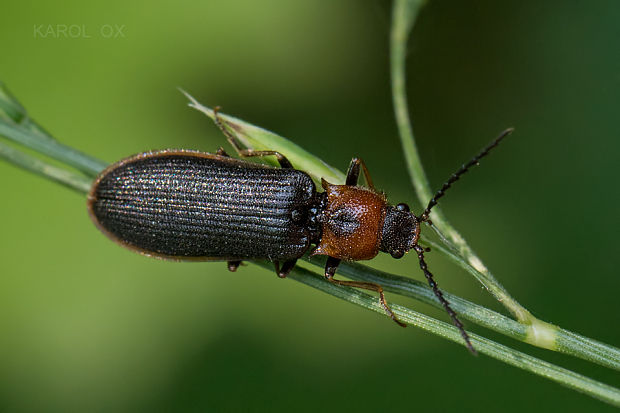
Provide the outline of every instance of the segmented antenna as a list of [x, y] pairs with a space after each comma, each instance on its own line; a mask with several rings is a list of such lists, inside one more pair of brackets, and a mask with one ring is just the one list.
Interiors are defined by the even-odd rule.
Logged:
[[418, 218], [419, 221], [423, 222], [428, 220], [431, 210], [437, 203], [440, 198], [445, 195], [446, 190], [450, 188], [452, 184], [459, 180], [460, 176], [467, 172], [469, 168], [478, 164], [480, 160], [484, 157], [494, 148], [507, 136], [511, 134], [514, 130], [513, 128], [509, 128], [504, 131], [493, 141], [487, 146], [477, 155], [466, 164], [462, 165], [460, 169], [451, 175], [451, 177], [445, 182], [440, 190], [438, 190], [429, 202], [428, 205], [424, 211]]
[[[417, 218], [419, 222], [429, 221], [429, 214], [440, 198], [445, 195], [446, 190], [473, 166], [474, 166], [494, 148], [507, 136], [513, 132], [514, 128], [509, 128], [504, 131], [493, 141], [488, 145], [477, 155], [451, 175], [451, 176], [435, 194], [429, 202], [427, 207], [421, 215]], [[459, 331], [466, 344], [467, 347], [471, 353], [477, 354], [463, 325], [458, 318], [456, 313], [450, 306], [434, 279], [433, 275], [429, 270], [424, 258], [424, 254], [427, 250], [416, 244], [414, 247], [418, 257], [420, 267], [435, 295], [446, 311]]]
[[477, 352], [474, 348], [471, 342], [468, 334], [465, 330], [463, 325], [458, 318], [456, 313], [450, 306], [448, 302], [443, 295], [442, 291], [439, 289], [437, 284], [434, 280], [433, 274], [428, 269], [424, 256], [425, 249], [417, 244], [414, 247], [417, 254], [420, 266], [425, 276], [435, 295], [446, 311], [452, 320], [453, 324], [457, 327], [469, 350], [472, 354], [477, 355]]

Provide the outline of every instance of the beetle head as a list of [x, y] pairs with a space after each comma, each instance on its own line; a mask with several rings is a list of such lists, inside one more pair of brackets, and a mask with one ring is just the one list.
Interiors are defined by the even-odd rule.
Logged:
[[418, 217], [411, 213], [407, 204], [402, 203], [395, 206], [387, 206], [382, 232], [380, 248], [381, 251], [389, 253], [395, 258], [400, 258], [417, 244], [419, 238], [420, 228]]

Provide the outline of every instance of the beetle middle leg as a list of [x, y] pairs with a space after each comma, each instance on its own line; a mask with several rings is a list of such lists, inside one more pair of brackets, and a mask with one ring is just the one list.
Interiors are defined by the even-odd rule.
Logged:
[[280, 278], [286, 278], [287, 276], [292, 270], [295, 266], [297, 261], [298, 260], [295, 259], [291, 260], [285, 261], [281, 268], [278, 261], [274, 261], [276, 273]]
[[230, 272], [235, 272], [241, 264], [243, 262], [240, 260], [237, 260], [233, 261], [227, 261], [227, 267]]
[[268, 150], [256, 150], [243, 148], [239, 142], [240, 140], [232, 130], [221, 119], [218, 114], [220, 107], [215, 107], [213, 110], [214, 118], [214, 122], [226, 137], [229, 142], [241, 157], [254, 157], [275, 156], [282, 168], [289, 169], [293, 169], [293, 167], [289, 160], [283, 155], [280, 152]]
[[406, 324], [400, 321], [386, 302], [383, 289], [380, 285], [369, 282], [336, 280], [334, 277], [336, 270], [341, 261], [339, 258], [328, 257], [325, 269], [325, 276], [328, 281], [338, 285], [346, 286], [374, 291], [378, 292], [380, 297], [380, 302], [383, 307], [392, 320], [402, 327], [406, 327]]

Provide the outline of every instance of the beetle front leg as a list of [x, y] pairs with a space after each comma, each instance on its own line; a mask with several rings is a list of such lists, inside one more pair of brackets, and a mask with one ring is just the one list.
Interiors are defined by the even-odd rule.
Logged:
[[368, 282], [352, 281], [343, 281], [334, 279], [335, 272], [341, 261], [342, 260], [332, 257], [328, 257], [325, 269], [325, 276], [328, 281], [335, 284], [374, 291], [379, 293], [381, 305], [392, 320], [402, 327], [406, 327], [406, 324], [400, 321], [390, 308], [385, 299], [383, 288], [377, 284]]
[[349, 186], [356, 186], [359, 178], [360, 168], [361, 167], [368, 187], [374, 190], [374, 185], [371, 178], [368, 170], [364, 162], [361, 158], [353, 158], [351, 162], [348, 170], [346, 179], [345, 184]]
[[341, 261], [341, 259], [336, 258], [332, 257], [328, 257], [327, 260], [325, 268], [325, 276], [329, 281], [333, 281], [333, 278], [338, 267]]

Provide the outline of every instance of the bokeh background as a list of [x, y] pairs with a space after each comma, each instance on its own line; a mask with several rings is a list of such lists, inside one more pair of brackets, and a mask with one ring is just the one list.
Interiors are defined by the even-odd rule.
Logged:
[[[230, 274], [223, 263], [174, 263], [148, 259], [120, 248], [97, 231], [87, 216], [84, 196], [0, 162], [0, 412], [276, 411], [403, 410], [430, 411], [608, 411], [609, 406], [484, 356], [473, 358], [461, 347], [413, 328], [399, 329], [386, 319], [250, 265]], [[443, 210], [511, 293], [540, 318], [604, 342], [620, 344], [618, 217], [620, 74], [620, 2], [455, 1], [434, 0], [422, 11], [409, 44], [408, 86], [415, 133], [433, 188], [505, 127], [516, 126], [516, 133], [442, 201]], [[207, 105], [220, 105], [231, 114], [284, 135], [343, 170], [353, 155], [365, 158], [375, 182], [395, 202], [405, 201], [420, 209], [409, 186], [392, 114], [389, 83], [388, 44], [391, 3], [384, 1], [228, 1], [112, 2], [42, 1], [5, 2], [0, 13], [0, 77], [40, 123], [63, 142], [110, 162], [144, 150], [175, 147], [213, 151], [225, 141], [208, 119], [189, 108], [176, 88], [181, 86]], [[501, 311], [501, 307], [469, 276], [437, 254], [428, 257], [441, 287]], [[532, 348], [470, 325], [476, 331], [610, 384], [620, 385], [617, 373], [575, 359]], [[372, 264], [421, 279], [414, 255], [397, 261], [381, 256]], [[408, 305], [446, 320], [446, 315], [415, 302]], [[78, 25], [64, 37], [57, 25]]]

